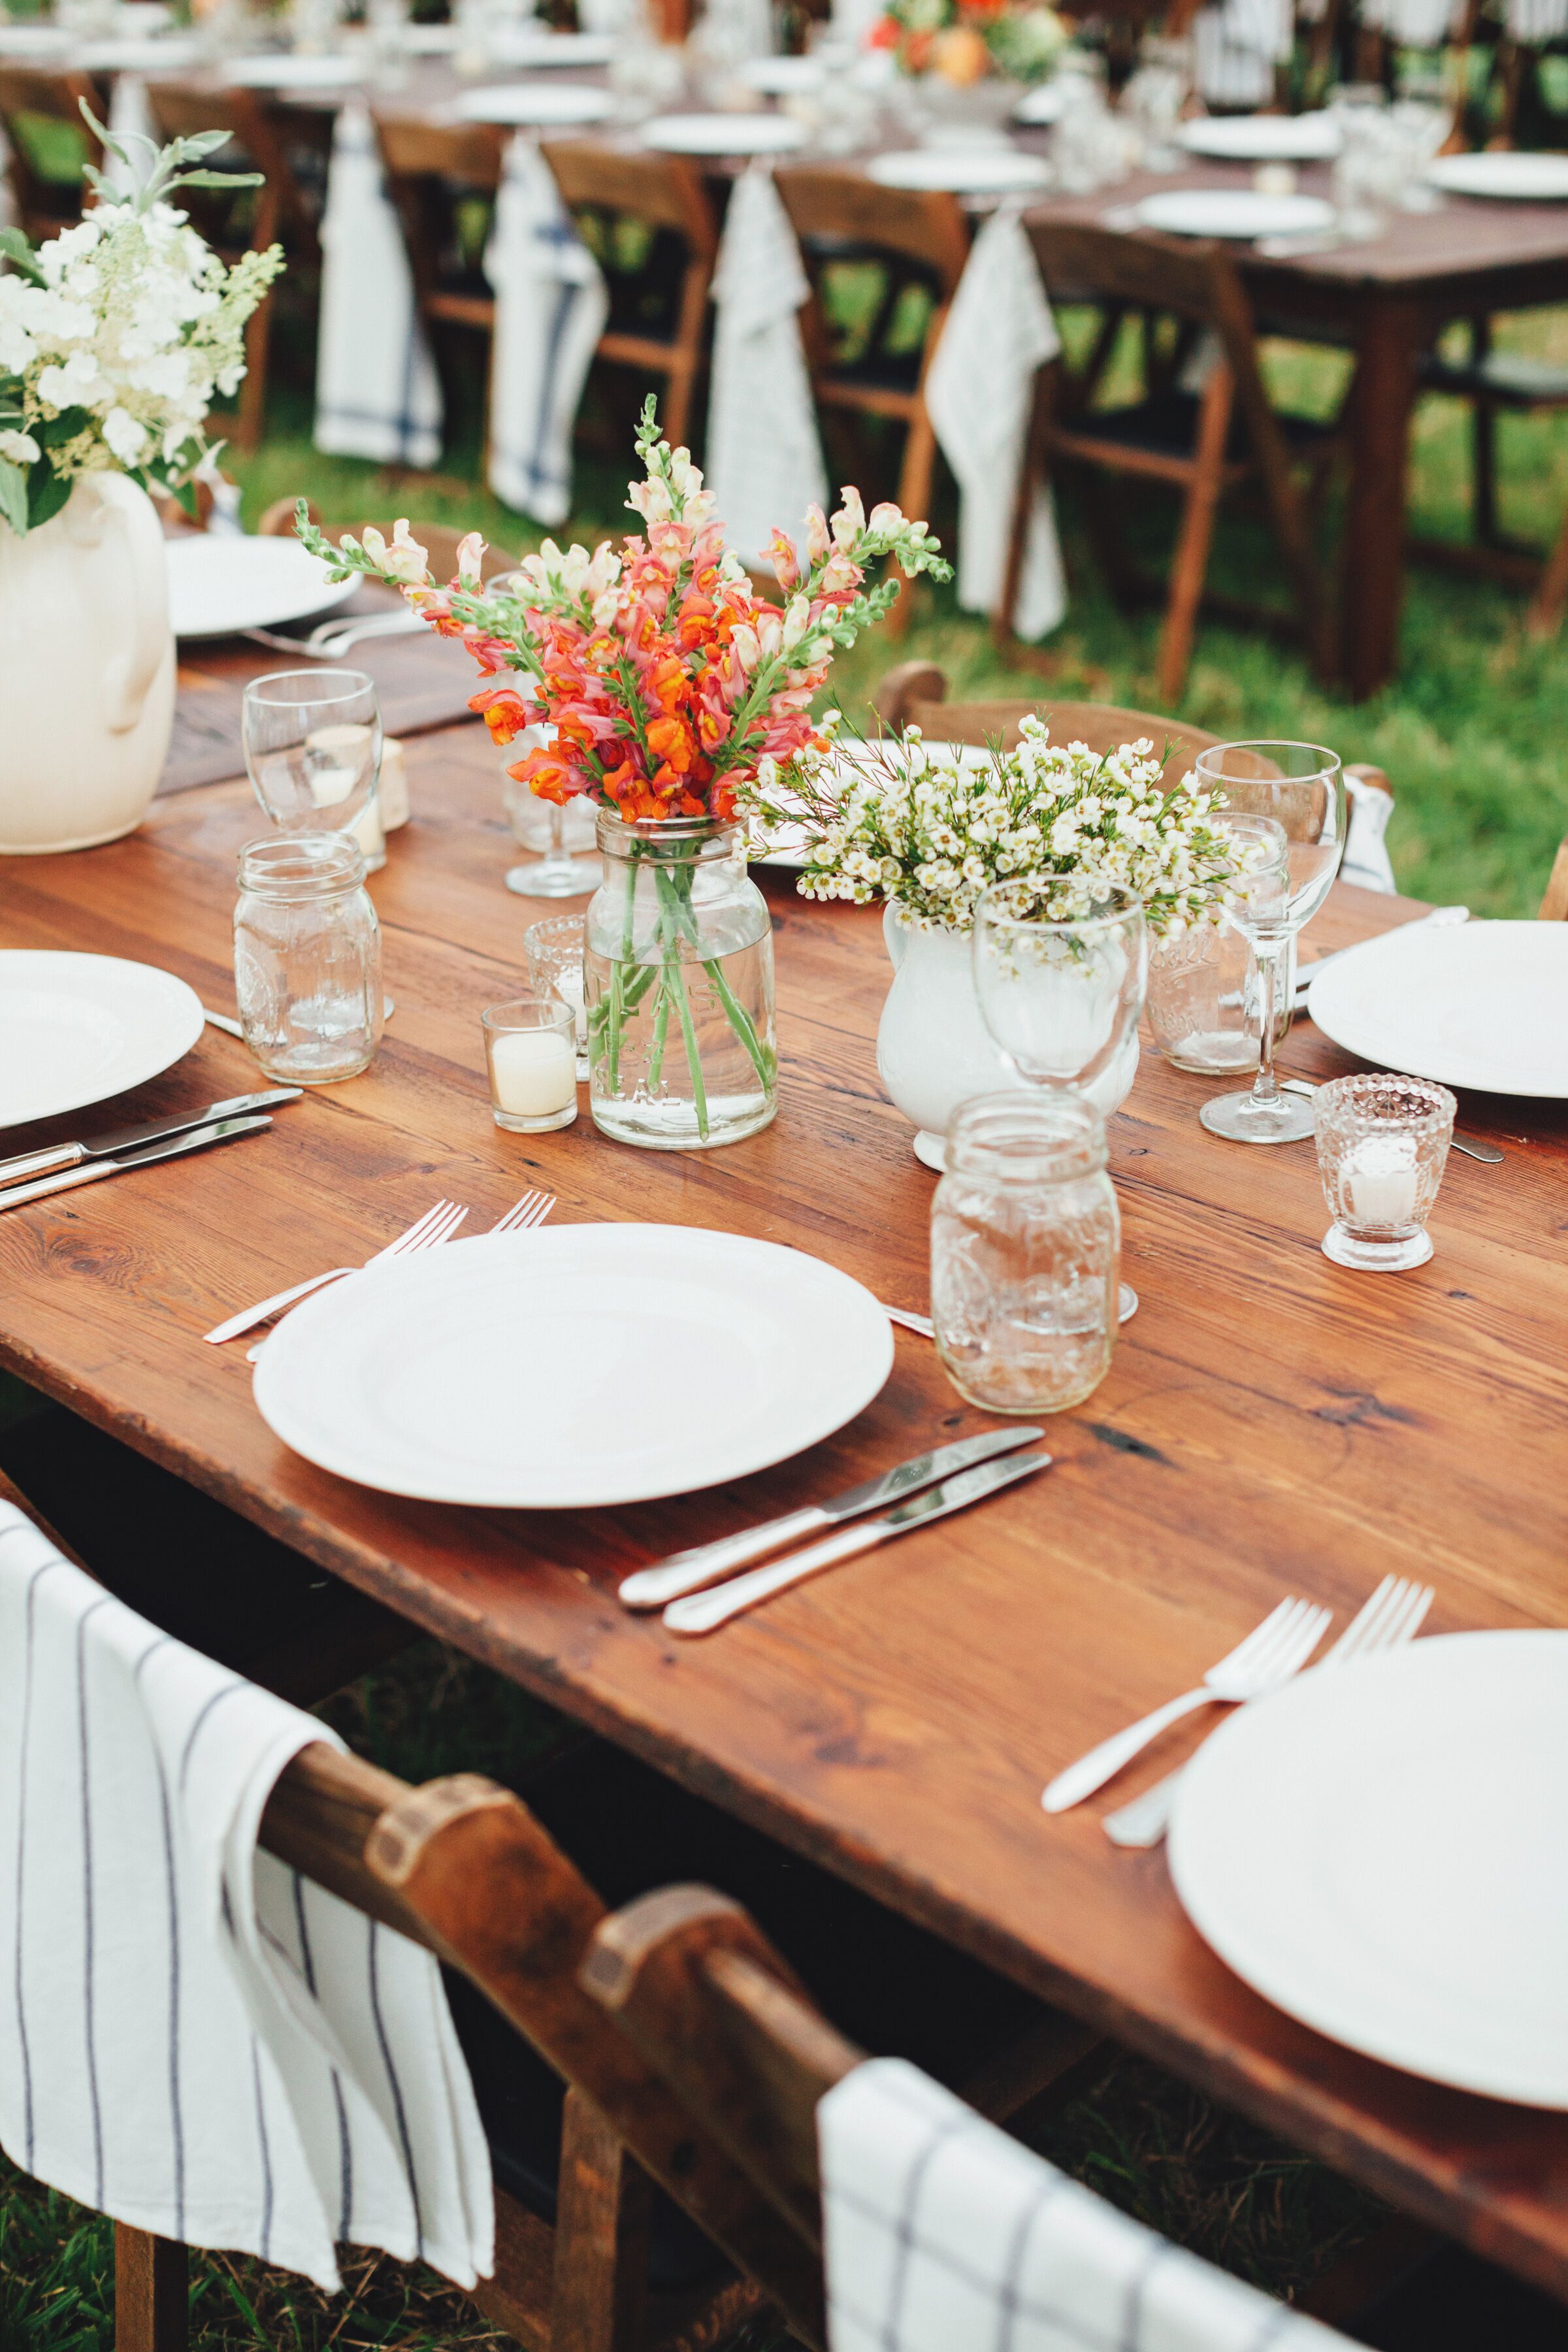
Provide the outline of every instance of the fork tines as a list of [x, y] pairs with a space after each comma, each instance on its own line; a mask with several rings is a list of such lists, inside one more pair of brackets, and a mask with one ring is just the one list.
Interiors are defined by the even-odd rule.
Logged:
[[528, 1192], [516, 1202], [490, 1229], [494, 1234], [529, 1229], [543, 1223], [555, 1204], [555, 1196], [543, 1190], [535, 1189]]

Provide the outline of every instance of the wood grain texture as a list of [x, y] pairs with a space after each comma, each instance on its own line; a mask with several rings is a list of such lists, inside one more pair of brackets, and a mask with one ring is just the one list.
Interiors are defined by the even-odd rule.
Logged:
[[115, 2352], [184, 2352], [188, 2342], [188, 2254], [186, 2247], [118, 2222], [115, 2226]]
[[[571, 1515], [451, 1511], [357, 1490], [289, 1455], [255, 1414], [244, 1354], [199, 1343], [218, 1316], [310, 1270], [366, 1254], [444, 1193], [469, 1202], [479, 1229], [534, 1183], [558, 1193], [557, 1220], [702, 1223], [805, 1247], [907, 1308], [927, 1306], [931, 1186], [877, 1080], [872, 1037], [889, 979], [874, 912], [805, 904], [774, 877], [782, 1112], [765, 1134], [710, 1155], [639, 1154], [601, 1139], [588, 1120], [542, 1139], [501, 1136], [489, 1118], [477, 1011], [518, 984], [526, 914], [500, 886], [511, 853], [489, 740], [468, 728], [410, 747], [414, 819], [374, 882], [397, 1017], [370, 1073], [288, 1108], [264, 1139], [0, 1216], [0, 1361], [279, 1534], [311, 1559], [1068, 2008], [1544, 2285], [1568, 2294], [1568, 2120], [1444, 2091], [1335, 2048], [1251, 1996], [1204, 1948], [1176, 1906], [1162, 1856], [1112, 1851], [1090, 1806], [1050, 1821], [1037, 1802], [1045, 1779], [1097, 1738], [1184, 1686], [1289, 1589], [1331, 1602], [1343, 1621], [1387, 1570], [1435, 1583], [1433, 1630], [1562, 1622], [1568, 1598], [1568, 1256], [1564, 1108], [1467, 1097], [1463, 1121], [1507, 1150], [1500, 1169], [1452, 1160], [1433, 1220], [1434, 1261], [1398, 1280], [1354, 1276], [1321, 1257], [1326, 1214], [1310, 1149], [1267, 1153], [1222, 1144], [1196, 1124], [1206, 1085], [1148, 1055], [1110, 1137], [1129, 1268], [1143, 1301], [1097, 1395], [1051, 1427], [1052, 1476], [803, 1588], [702, 1644], [680, 1644], [615, 1604], [616, 1579], [657, 1556], [844, 1485], [983, 1418], [960, 1403], [924, 1340], [900, 1333], [889, 1383], [856, 1423], [810, 1453], [738, 1486], [634, 1508]], [[160, 962], [226, 1003], [235, 854], [258, 824], [244, 787], [217, 787], [159, 805], [141, 834], [108, 848], [0, 869], [0, 945], [89, 948]], [[238, 1044], [209, 1031], [180, 1068], [116, 1108], [127, 1118], [238, 1090], [254, 1067]], [[1311, 934], [1325, 948], [1409, 919], [1413, 904], [1340, 887]], [[1352, 1066], [1303, 1023], [1280, 1052], [1284, 1070], [1322, 1078]], [[1175, 1737], [1105, 1793], [1113, 1805], [1178, 1759]], [[18, 1150], [68, 1131], [58, 1120], [7, 1139]]]

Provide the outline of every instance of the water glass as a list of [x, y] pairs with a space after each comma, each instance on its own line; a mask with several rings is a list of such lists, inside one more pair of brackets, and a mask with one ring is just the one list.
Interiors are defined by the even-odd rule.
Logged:
[[[356, 835], [376, 791], [382, 752], [382, 729], [374, 683], [363, 671], [314, 667], [268, 674], [249, 682], [244, 689], [242, 727], [246, 766], [258, 802], [272, 822], [285, 831], [316, 832], [330, 826]], [[385, 846], [377, 818], [360, 845], [370, 861]]]
[[584, 961], [585, 925], [583, 917], [563, 916], [547, 919], [529, 927], [523, 939], [534, 993], [545, 997], [555, 995], [567, 1004], [573, 1013], [579, 1082], [589, 1080]]
[[364, 861], [357, 844], [342, 832], [277, 835], [248, 844], [240, 854], [235, 927], [235, 970], [237, 1009], [245, 1042], [268, 1077], [300, 1086], [333, 1083], [357, 1076], [368, 1066], [379, 1045], [384, 1017], [379, 925], [364, 883]]
[[497, 1127], [519, 1134], [552, 1131], [572, 1124], [577, 1117], [577, 1080], [572, 1010], [557, 996], [531, 995], [486, 1008], [481, 1014], [494, 1120]]
[[1026, 1415], [1067, 1410], [1089, 1397], [1109, 1370], [1118, 1328], [1120, 1215], [1106, 1166], [1105, 1125], [1092, 1104], [1080, 1094], [1008, 1092], [962, 1104], [949, 1125], [944, 1171], [932, 1205], [931, 1295], [936, 1345], [948, 1376], [965, 1399], [992, 1412]]
[[[1262, 975], [1243, 931], [1229, 923], [1194, 923], [1152, 944], [1146, 1011], [1155, 1047], [1175, 1067], [1212, 1078], [1254, 1072], [1259, 1061]], [[1282, 953], [1277, 980], [1274, 1043], [1282, 1043], [1291, 1025], [1295, 974], [1295, 941], [1291, 940]]]
[[1321, 1244], [1326, 1256], [1340, 1265], [1360, 1270], [1403, 1271], [1422, 1265], [1434, 1255], [1426, 1224], [1438, 1191], [1447, 1160], [1457, 1107], [1455, 1096], [1440, 1084], [1408, 1076], [1382, 1074], [1347, 1076], [1321, 1086], [1313, 1097], [1318, 1159], [1324, 1194], [1334, 1221]]
[[[535, 853], [537, 862], [510, 868], [505, 877], [506, 887], [517, 895], [550, 898], [582, 897], [595, 890], [601, 878], [601, 864], [595, 856], [581, 854], [593, 851], [596, 842], [597, 804], [583, 794], [562, 805], [541, 799], [528, 785], [509, 777], [505, 804], [513, 836], [519, 846]], [[536, 740], [542, 743], [552, 739], [553, 729], [528, 730], [507, 752], [511, 763]]]
[[1142, 903], [1133, 893], [1073, 874], [998, 882], [985, 890], [976, 907], [972, 951], [976, 992], [986, 1029], [1026, 1079], [1038, 1086], [1085, 1087], [1115, 1063], [1129, 1045], [1143, 1004], [1147, 981], [1148, 938]]

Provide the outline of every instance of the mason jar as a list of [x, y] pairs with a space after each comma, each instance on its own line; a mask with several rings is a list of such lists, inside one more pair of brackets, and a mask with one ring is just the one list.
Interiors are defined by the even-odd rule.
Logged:
[[[1234, 925], [1197, 924], [1151, 944], [1146, 1012], [1157, 1050], [1176, 1067], [1209, 1076], [1254, 1071], [1258, 1064], [1261, 993], [1258, 972], [1247, 940]], [[1278, 961], [1275, 1046], [1283, 1042], [1291, 1026], [1296, 971], [1295, 936], [1290, 937]]]
[[602, 1130], [619, 1140], [663, 1150], [709, 1149], [755, 1133], [773, 1120], [776, 1110], [776, 1053], [772, 925], [768, 904], [747, 873], [742, 827], [708, 818], [624, 821], [612, 811], [601, 811], [596, 827], [605, 876], [585, 917], [584, 970], [592, 1115]]
[[988, 1095], [960, 1105], [950, 1123], [943, 1175], [931, 1211], [931, 1309], [938, 1350], [949, 1376], [966, 1400], [994, 1412], [1028, 1415], [1066, 1410], [1089, 1397], [1108, 1370], [1118, 1328], [1121, 1219], [1107, 1164], [1105, 1123], [1090, 1101], [1075, 1090]]
[[237, 1010], [246, 1042], [263, 1070], [274, 1079], [304, 1086], [353, 1078], [369, 1066], [381, 1038], [384, 1008], [379, 925], [366, 887], [364, 856], [352, 835], [339, 832], [273, 835], [247, 845], [240, 854], [235, 927], [235, 961]]

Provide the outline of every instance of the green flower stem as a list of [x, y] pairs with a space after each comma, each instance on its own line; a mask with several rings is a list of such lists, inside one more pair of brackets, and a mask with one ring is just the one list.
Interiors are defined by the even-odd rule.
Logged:
[[[743, 1045], [764, 1088], [772, 1085], [774, 1075], [774, 1058], [761, 1043], [746, 1013], [733, 994], [719, 960], [702, 959], [702, 968], [711, 982], [731, 1025]], [[689, 903], [690, 878], [689, 874], [679, 877], [674, 901], [677, 919], [694, 947], [700, 948], [700, 940]]]
[[676, 950], [676, 942], [663, 928], [668, 920], [694, 933], [689, 902], [690, 883], [689, 874], [679, 877], [656, 866], [655, 879], [662, 908], [661, 933], [668, 950], [662, 967], [666, 994], [673, 996], [684, 1042], [700, 1138], [706, 1142], [710, 1132], [704, 1076], [686, 987], [684, 971]]

